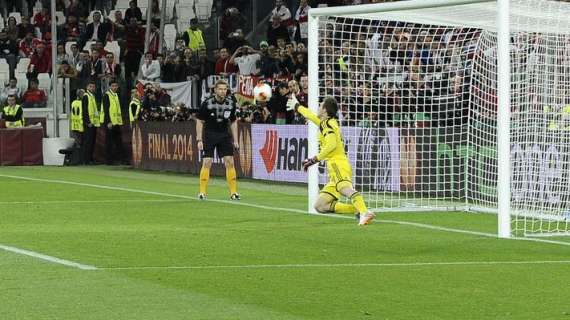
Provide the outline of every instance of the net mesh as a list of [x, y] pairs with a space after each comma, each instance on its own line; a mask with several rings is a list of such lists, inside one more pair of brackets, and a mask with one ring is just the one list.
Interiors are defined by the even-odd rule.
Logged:
[[[465, 209], [496, 211], [497, 201], [497, 39], [495, 25], [488, 22], [495, 16], [494, 2], [445, 8], [413, 10], [384, 13], [379, 12], [355, 16], [333, 16], [319, 17], [319, 97], [332, 96], [340, 102], [340, 124], [352, 130], [345, 130], [346, 140], [357, 144], [356, 152], [350, 156], [354, 169], [356, 187], [365, 194], [369, 206], [377, 211]], [[517, 235], [567, 233], [570, 204], [569, 176], [570, 152], [570, 28], [568, 4], [544, 0], [534, 1], [512, 1], [511, 74], [511, 139], [513, 232]]]

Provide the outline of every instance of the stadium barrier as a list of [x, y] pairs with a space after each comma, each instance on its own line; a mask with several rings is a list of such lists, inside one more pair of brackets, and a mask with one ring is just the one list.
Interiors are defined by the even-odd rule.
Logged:
[[[148, 170], [180, 172], [198, 174], [201, 166], [201, 153], [197, 150], [196, 135], [196, 121], [186, 122], [137, 122], [132, 129], [132, 164], [134, 168]], [[247, 124], [239, 124], [238, 131], [240, 150], [235, 152], [236, 168], [239, 177], [252, 178], [252, 147], [251, 126]], [[223, 162], [216, 155], [210, 172], [214, 175], [225, 175], [225, 168]]]
[[[469, 196], [496, 198], [496, 190], [488, 185], [484, 163], [496, 161], [492, 150], [476, 150], [457, 139], [450, 140], [445, 138], [465, 133], [461, 128], [373, 128], [346, 127], [342, 129], [345, 137], [359, 137], [345, 140], [345, 147], [354, 170], [354, 182], [361, 191], [374, 191], [397, 192], [403, 190], [443, 197], [461, 197], [468, 184], [475, 187]], [[307, 125], [275, 125], [240, 123], [238, 127], [240, 150], [235, 153], [236, 165], [239, 177], [273, 181], [302, 183], [307, 181], [307, 175], [302, 169], [302, 162], [308, 156]], [[199, 174], [201, 157], [196, 144], [195, 121], [185, 122], [138, 122], [132, 130], [132, 165], [138, 169], [165, 171]], [[570, 157], [570, 131], [565, 145], [551, 144], [544, 148], [537, 145], [514, 144], [512, 154], [515, 161], [513, 176], [513, 196], [515, 201], [521, 201], [531, 192], [553, 206], [559, 204], [570, 191], [570, 174], [563, 168], [561, 159]], [[215, 158], [211, 174], [224, 176], [225, 170], [222, 161]], [[321, 164], [320, 169], [320, 183], [326, 183], [325, 169]], [[469, 176], [479, 178], [467, 180]]]
[[43, 128], [39, 127], [28, 127], [26, 128], [22, 128], [0, 129], [0, 166], [15, 165], [43, 165], [42, 141], [44, 134]]

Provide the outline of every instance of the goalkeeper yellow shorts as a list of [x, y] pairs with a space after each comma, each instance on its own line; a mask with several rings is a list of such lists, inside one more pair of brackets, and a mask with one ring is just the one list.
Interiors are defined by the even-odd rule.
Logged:
[[352, 167], [348, 161], [333, 161], [329, 160], [327, 163], [327, 171], [329, 178], [329, 182], [321, 189], [321, 193], [325, 193], [330, 195], [336, 199], [339, 200], [341, 195], [339, 191], [344, 188], [348, 187], [352, 188]]

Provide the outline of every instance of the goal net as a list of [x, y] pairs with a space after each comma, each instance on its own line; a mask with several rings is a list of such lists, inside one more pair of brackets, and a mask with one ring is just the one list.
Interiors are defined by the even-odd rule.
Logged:
[[497, 123], [498, 100], [497, 41], [497, 5], [495, 1], [446, 1], [430, 0], [362, 6], [358, 14], [352, 10], [314, 11], [313, 44], [318, 44], [318, 57], [309, 61], [309, 72], [318, 73], [318, 80], [314, 87], [319, 99], [329, 95], [335, 97], [340, 104], [340, 121], [345, 130], [345, 143], [357, 145], [356, 152], [350, 155], [356, 187], [365, 194], [369, 206], [376, 211], [460, 210], [497, 212], [497, 174], [500, 161], [497, 151], [497, 136], [500, 129], [510, 134], [510, 192], [511, 228], [513, 236], [550, 235], [568, 234], [570, 221], [570, 84], [570, 3], [542, 0], [514, 0], [510, 2], [510, 102], [510, 128], [500, 128]]

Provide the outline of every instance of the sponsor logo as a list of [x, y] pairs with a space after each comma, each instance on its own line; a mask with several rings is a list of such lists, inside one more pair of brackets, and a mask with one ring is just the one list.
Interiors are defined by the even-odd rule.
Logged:
[[267, 173], [269, 174], [277, 170], [288, 171], [301, 171], [303, 159], [307, 158], [308, 150], [308, 139], [305, 137], [280, 137], [276, 130], [266, 130], [265, 133], [266, 138], [263, 146], [259, 151]]
[[267, 173], [272, 173], [275, 167], [277, 156], [278, 135], [276, 130], [267, 130], [266, 135], [265, 142], [263, 148], [259, 150], [261, 156], [263, 160]]

